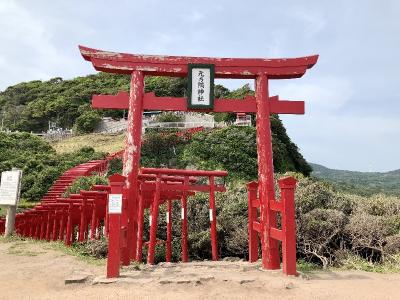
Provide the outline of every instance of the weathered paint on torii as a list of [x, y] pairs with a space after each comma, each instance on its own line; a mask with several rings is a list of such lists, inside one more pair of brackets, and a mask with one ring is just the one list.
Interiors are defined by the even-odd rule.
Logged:
[[[261, 222], [262, 264], [265, 269], [278, 269], [280, 265], [277, 241], [271, 238], [270, 227], [276, 227], [276, 213], [270, 209], [270, 202], [275, 200], [273, 169], [270, 113], [304, 113], [304, 102], [290, 103], [269, 97], [268, 86], [269, 79], [283, 79], [298, 78], [304, 75], [308, 69], [314, 66], [318, 59], [318, 55], [297, 58], [281, 59], [225, 58], [140, 55], [103, 51], [80, 46], [80, 51], [85, 60], [91, 61], [96, 70], [105, 72], [131, 75], [131, 79], [128, 106], [129, 112], [127, 133], [124, 157], [124, 174], [128, 176], [127, 183], [129, 187], [129, 207], [130, 215], [133, 216], [137, 199], [137, 185], [140, 157], [142, 122], [142, 113], [144, 109], [175, 110], [189, 110], [185, 106], [186, 98], [156, 97], [151, 93], [144, 94], [144, 75], [187, 77], [188, 73], [188, 64], [211, 64], [215, 66], [215, 78], [235, 78], [242, 79], [251, 78], [255, 79], [256, 92], [255, 97], [249, 97], [242, 101], [233, 103], [233, 99], [216, 100], [214, 111], [256, 112], [259, 195], [261, 207]], [[242, 108], [237, 109], [240, 102], [244, 104]]]
[[[154, 92], [144, 93], [143, 104], [143, 109], [151, 111], [154, 110], [179, 111], [195, 111], [197, 110], [187, 108], [187, 99], [183, 97], [156, 97]], [[257, 109], [255, 96], [248, 96], [243, 99], [215, 99], [214, 107], [212, 110], [208, 109], [203, 109], [197, 111], [201, 112], [223, 112], [246, 113], [255, 113]], [[101, 109], [129, 109], [129, 96], [128, 92], [121, 91], [116, 95], [92, 95], [92, 108]], [[278, 96], [273, 96], [269, 98], [270, 113], [279, 114], [304, 114], [304, 101], [296, 101], [280, 100]]]

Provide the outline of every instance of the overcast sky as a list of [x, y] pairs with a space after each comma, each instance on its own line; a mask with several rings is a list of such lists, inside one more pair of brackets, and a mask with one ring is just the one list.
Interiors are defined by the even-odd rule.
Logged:
[[[77, 1], [31, 0], [0, 0], [0, 90], [18, 82], [56, 77], [71, 78], [95, 72], [90, 63], [83, 60], [78, 51], [78, 44], [100, 49], [132, 53], [232, 57], [295, 57], [316, 54], [321, 55], [317, 65], [306, 73], [303, 78], [270, 82], [271, 94], [279, 94], [281, 99], [306, 100], [306, 114], [281, 116], [289, 134], [307, 160], [333, 168], [366, 171], [386, 171], [400, 168], [400, 1], [298, 1], [219, 1], [215, 0], [189, 1], [147, 1], [117, 1], [81, 0]], [[223, 81], [230, 88], [239, 87], [244, 81]]]

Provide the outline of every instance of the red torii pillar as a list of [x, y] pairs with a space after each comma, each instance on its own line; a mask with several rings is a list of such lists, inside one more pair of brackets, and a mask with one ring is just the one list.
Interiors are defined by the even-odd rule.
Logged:
[[191, 110], [187, 107], [186, 98], [162, 97], [157, 97], [152, 93], [143, 94], [143, 75], [187, 77], [189, 64], [212, 64], [215, 68], [215, 78], [223, 78], [256, 79], [256, 97], [248, 97], [241, 101], [229, 99], [216, 99], [212, 112], [255, 112], [257, 116], [257, 140], [259, 188], [261, 206], [262, 238], [262, 263], [264, 268], [271, 269], [279, 268], [279, 258], [277, 250], [277, 245], [270, 237], [271, 226], [276, 223], [276, 218], [270, 207], [270, 202], [275, 199], [274, 188], [272, 150], [270, 120], [270, 113], [304, 113], [304, 102], [281, 101], [269, 98], [268, 91], [268, 80], [298, 78], [304, 75], [308, 69], [314, 66], [318, 59], [318, 55], [297, 58], [281, 59], [212, 58], [206, 57], [193, 57], [142, 55], [120, 53], [98, 50], [80, 46], [80, 51], [85, 60], [91, 61], [96, 70], [107, 72], [131, 75], [131, 84], [129, 98], [130, 117], [128, 121], [128, 130], [125, 151], [125, 167], [124, 172], [128, 177], [130, 193], [129, 203], [133, 203], [130, 209], [130, 218], [134, 219], [134, 206], [137, 202], [137, 195], [136, 188], [140, 153], [140, 140], [142, 111], [148, 109], [186, 111]]

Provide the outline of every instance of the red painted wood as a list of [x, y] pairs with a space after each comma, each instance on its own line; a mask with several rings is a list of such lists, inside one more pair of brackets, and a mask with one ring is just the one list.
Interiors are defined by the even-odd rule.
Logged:
[[152, 63], [171, 64], [169, 65], [194, 63], [201, 64], [214, 64], [220, 66], [244, 66], [242, 67], [253, 66], [274, 67], [274, 68], [294, 66], [306, 66], [310, 68], [317, 62], [318, 55], [296, 58], [273, 59], [259, 58], [224, 58], [202, 57], [175, 56], [153, 55], [146, 55], [121, 53], [105, 51], [86, 47], [80, 45], [79, 48], [82, 55], [86, 60], [90, 60], [92, 58], [97, 58], [106, 59], [114, 61], [126, 61], [140, 63]]
[[249, 257], [249, 261], [254, 262], [258, 260], [258, 246], [259, 240], [257, 231], [253, 227], [253, 223], [258, 219], [258, 215], [257, 208], [252, 204], [256, 201], [257, 195], [257, 190], [258, 184], [255, 182], [251, 182], [247, 184], [248, 198], [248, 237]]
[[134, 248], [132, 245], [136, 244], [136, 236], [134, 236], [136, 219], [138, 195], [137, 183], [140, 161], [142, 127], [142, 120], [144, 85], [144, 73], [139, 71], [134, 71], [131, 76], [129, 103], [128, 126], [125, 142], [125, 149], [123, 159], [123, 174], [127, 177], [126, 186], [128, 190], [128, 219], [129, 225], [127, 234], [129, 243], [131, 246], [130, 255], [132, 259], [135, 255]]
[[[183, 262], [188, 262], [188, 230], [187, 209], [187, 197], [186, 193], [184, 193], [181, 199], [181, 226], [182, 234], [181, 239], [182, 259]], [[188, 184], [186, 181], [184, 184]]]
[[292, 177], [286, 177], [279, 180], [279, 185], [281, 192], [281, 200], [283, 203], [284, 210], [282, 214], [282, 230], [284, 233], [282, 245], [282, 250], [283, 272], [288, 275], [297, 275], [296, 266], [296, 244], [295, 209], [295, 203], [294, 196], [296, 184], [296, 179]]
[[281, 212], [283, 211], [283, 204], [280, 200], [279, 202], [274, 200], [270, 201], [270, 209], [274, 211]]
[[264, 74], [257, 76], [256, 87], [257, 112], [256, 116], [257, 138], [258, 166], [258, 173], [259, 193], [261, 218], [260, 222], [262, 227], [261, 237], [262, 259], [262, 264], [265, 269], [278, 269], [280, 266], [277, 240], [272, 240], [269, 233], [271, 227], [276, 227], [276, 215], [270, 209], [269, 201], [275, 199], [274, 190], [274, 175], [272, 155], [273, 155], [270, 122], [270, 114], [268, 100], [269, 100], [268, 89], [268, 77]]
[[254, 230], [259, 233], [263, 232], [262, 231], [262, 227], [260, 222], [254, 221], [253, 220], [252, 225], [253, 230]]
[[129, 206], [131, 203], [128, 204], [128, 191], [127, 189], [123, 189], [122, 193], [123, 197], [123, 202], [125, 205], [124, 204], [122, 208], [121, 221], [121, 228], [124, 229], [121, 233], [121, 261], [123, 266], [128, 266], [130, 263], [130, 248], [128, 248], [128, 228], [129, 224], [128, 222], [129, 214], [128, 210]]
[[142, 175], [143, 174], [153, 174], [176, 175], [197, 176], [202, 176], [207, 177], [212, 176], [221, 177], [225, 177], [229, 174], [225, 171], [218, 171], [196, 170], [188, 170], [180, 169], [158, 168], [141, 168]]
[[217, 233], [217, 225], [216, 216], [215, 195], [215, 187], [214, 176], [210, 176], [209, 178], [210, 192], [210, 211], [211, 209], [210, 215], [212, 216], [212, 220], [210, 220], [210, 224], [211, 228], [210, 229], [211, 236], [212, 256], [212, 260], [217, 262], [218, 258], [218, 254]]
[[141, 55], [111, 52], [88, 48], [89, 47], [79, 46], [80, 51], [85, 60], [91, 61], [93, 65], [97, 70], [109, 72], [130, 74], [135, 70], [143, 71], [147, 75], [159, 75], [163, 76], [167, 75], [186, 76], [187, 72], [187, 65], [190, 63], [215, 64], [215, 77], [254, 78], [261, 72], [269, 75], [269, 78], [294, 78], [302, 76], [308, 68], [310, 68], [318, 61], [318, 55], [298, 58], [284, 59], [225, 58], [195, 57], [173, 56]]
[[270, 108], [270, 113], [279, 114], [305, 114], [304, 101], [295, 101], [279, 100], [271, 99], [271, 97], [269, 102]]
[[158, 223], [158, 215], [159, 207], [160, 195], [161, 191], [160, 188], [161, 184], [161, 180], [160, 176], [157, 176], [156, 183], [156, 188], [152, 205], [151, 213], [151, 217], [150, 236], [148, 252], [147, 261], [148, 264], [154, 264], [154, 260], [156, 243], [156, 239]]
[[73, 233], [72, 222], [73, 204], [71, 203], [69, 204], [68, 213], [67, 224], [65, 241], [65, 245], [71, 245], [72, 243], [72, 237]]
[[[195, 111], [197, 110], [187, 108], [187, 99], [182, 97], [156, 97], [154, 93], [145, 93], [143, 100], [143, 110], [186, 111]], [[254, 96], [248, 96], [244, 99], [215, 99], [213, 110], [200, 110], [203, 112], [223, 112], [246, 113], [256, 113], [256, 101]], [[100, 109], [128, 109], [129, 96], [127, 92], [121, 92], [116, 95], [94, 95], [92, 98], [92, 107]], [[304, 101], [297, 101], [279, 100], [278, 96], [271, 97], [269, 102], [270, 108], [270, 113], [283, 114], [304, 114]]]
[[[109, 241], [108, 246], [107, 269], [107, 278], [111, 278], [118, 277], [119, 273], [121, 258], [121, 234], [122, 236], [121, 227], [121, 214], [109, 214]], [[115, 174], [109, 177], [109, 183], [111, 187], [111, 194], [123, 194], [123, 187], [126, 181], [126, 177], [118, 174]]]
[[283, 234], [282, 230], [280, 230], [276, 228], [270, 228], [270, 234], [271, 238], [272, 238], [276, 240], [282, 241], [283, 239]]
[[167, 203], [167, 213], [166, 217], [167, 227], [167, 232], [166, 251], [166, 260], [167, 262], [171, 262], [172, 254], [172, 200], [168, 200]]
[[82, 202], [80, 209], [81, 210], [80, 215], [80, 220], [79, 233], [78, 240], [79, 242], [83, 242], [85, 238], [85, 231], [87, 227], [86, 211], [87, 205], [87, 198], [85, 197], [81, 197], [81, 204]]
[[[105, 59], [91, 58], [90, 60], [95, 69], [99, 71], [120, 74], [130, 74], [135, 71], [142, 71], [145, 75], [158, 76], [187, 77], [188, 68], [187, 64], [172, 65], [164, 64], [152, 64], [151, 68], [147, 63], [137, 63], [116, 61], [112, 61]], [[256, 77], [256, 75], [260, 72], [268, 74], [271, 79], [289, 79], [302, 77], [306, 72], [308, 68], [307, 66], [289, 66], [276, 68], [272, 67], [251, 67], [215, 66], [215, 78], [251, 79]]]
[[136, 261], [141, 262], [142, 260], [143, 239], [144, 223], [144, 208], [145, 208], [143, 196], [140, 193], [139, 197], [138, 214], [137, 224], [138, 228], [137, 233], [137, 237], [136, 256]]

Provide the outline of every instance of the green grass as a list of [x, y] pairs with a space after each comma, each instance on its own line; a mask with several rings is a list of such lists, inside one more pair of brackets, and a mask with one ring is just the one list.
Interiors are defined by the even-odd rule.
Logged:
[[[24, 199], [21, 199], [17, 207], [18, 211], [17, 212], [21, 211], [19, 210], [24, 210], [33, 208], [37, 203], [38, 202], [30, 202]], [[1, 206], [0, 209], [0, 217], [2, 217], [6, 216], [7, 212], [7, 207], [5, 206]]]
[[125, 134], [94, 134], [90, 134], [75, 136], [71, 137], [64, 140], [52, 142], [51, 145], [59, 154], [68, 153], [75, 151], [86, 146], [90, 146], [96, 150], [94, 151], [111, 153], [119, 151], [124, 148], [124, 144]]
[[357, 270], [369, 272], [382, 273], [396, 273], [400, 272], [400, 254], [389, 256], [386, 259], [383, 263], [374, 263], [365, 259], [360, 257], [360, 256], [349, 254], [346, 258], [342, 259], [338, 265], [339, 266], [333, 269], [340, 270]]
[[106, 259], [104, 258], [101, 259], [86, 255], [82, 250], [81, 248], [76, 246], [76, 245], [69, 246], [65, 246], [64, 242], [59, 241], [55, 241], [57, 242], [50, 242], [45, 244], [43, 248], [50, 249], [60, 251], [68, 255], [74, 256], [83, 261], [90, 264], [98, 266], [102, 266], [106, 264]]
[[[32, 257], [42, 254], [46, 254], [46, 250], [53, 250], [61, 252], [67, 255], [74, 256], [87, 263], [98, 266], [104, 266], [106, 263], [106, 259], [101, 257], [101, 259], [90, 256], [86, 254], [82, 245], [76, 244], [69, 246], [65, 246], [63, 242], [59, 241], [55, 241], [49, 242], [16, 236], [6, 237], [0, 236], [0, 243], [9, 243], [10, 245], [7, 251], [8, 254]], [[355, 270], [378, 273], [400, 273], [400, 254], [387, 257], [384, 263], [373, 263], [356, 255], [348, 254], [348, 256], [340, 261], [335, 267], [331, 267], [325, 270], [319, 265], [305, 261], [300, 258], [297, 262], [297, 269], [299, 272], [306, 273], [330, 271], [336, 271]], [[27, 244], [33, 244], [40, 245], [43, 250], [31, 250], [26, 247]], [[141, 264], [133, 262], [129, 267], [136, 270], [140, 269]]]
[[316, 271], [321, 271], [322, 269], [322, 267], [318, 265], [313, 263], [307, 262], [301, 259], [300, 258], [297, 262], [297, 271], [304, 273], [308, 273]]
[[8, 249], [8, 254], [16, 255], [21, 256], [32, 256], [30, 257], [36, 256], [40, 254], [44, 254], [47, 252], [45, 251], [34, 251], [28, 250], [25, 248], [26, 244], [26, 242], [14, 242]]

